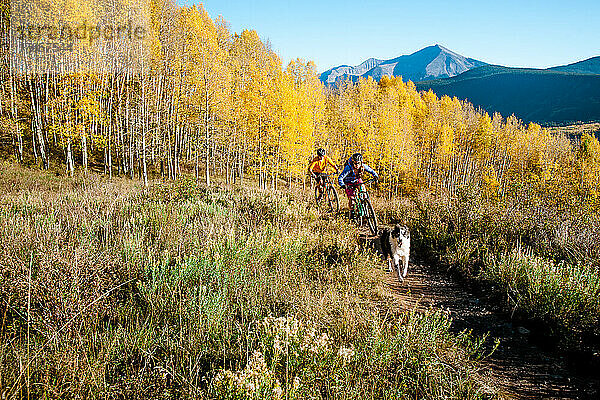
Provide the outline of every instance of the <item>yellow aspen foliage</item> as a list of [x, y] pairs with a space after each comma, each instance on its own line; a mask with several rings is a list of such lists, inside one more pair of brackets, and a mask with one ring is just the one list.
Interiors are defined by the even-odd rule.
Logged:
[[600, 144], [597, 138], [592, 136], [588, 133], [584, 133], [581, 138], [580, 146], [577, 152], [577, 157], [579, 161], [580, 175], [580, 187], [585, 191], [592, 195], [594, 198], [598, 198], [598, 188], [600, 184]]
[[[566, 198], [569, 193], [594, 193], [600, 183], [600, 145], [595, 137], [584, 134], [578, 147], [571, 138], [549, 134], [537, 124], [525, 124], [514, 116], [491, 115], [467, 102], [445, 96], [439, 97], [432, 91], [418, 92], [414, 84], [399, 77], [348, 80], [326, 87], [319, 79], [313, 62], [296, 58], [286, 66], [254, 29], [233, 33], [222, 17], [212, 19], [201, 5], [183, 8], [171, 0], [150, 0], [147, 4], [125, 0], [113, 2], [60, 0], [37, 3], [45, 7], [30, 11], [42, 15], [46, 6], [52, 12], [62, 9], [64, 21], [102, 21], [109, 7], [137, 7], [148, 21], [140, 74], [128, 67], [121, 71], [78, 71], [66, 74], [49, 71], [44, 76], [18, 77], [1, 87], [11, 100], [2, 105], [2, 129], [12, 129], [16, 155], [25, 142], [36, 146], [30, 151], [46, 159], [57, 154], [64, 155], [70, 171], [88, 146], [97, 163], [103, 163], [106, 171], [133, 176], [147, 163], [157, 174], [176, 179], [184, 170], [205, 171], [207, 184], [212, 172], [225, 174], [227, 184], [248, 176], [257, 177], [262, 187], [276, 187], [281, 179], [290, 186], [305, 182], [307, 163], [317, 147], [327, 148], [328, 154], [341, 165], [351, 153], [362, 152], [366, 161], [381, 174], [381, 190], [394, 194], [443, 189], [453, 193], [463, 186], [482, 188], [489, 196], [500, 196], [521, 190], [528, 184], [540, 193], [550, 191]], [[83, 46], [81, 64], [99, 57], [94, 46]], [[114, 22], [121, 23], [126, 15], [117, 14]]]
[[588, 133], [584, 133], [581, 138], [579, 148], [577, 154], [578, 158], [583, 161], [587, 163], [594, 164], [600, 163], [600, 144], [597, 138], [593, 137]]
[[479, 118], [472, 145], [476, 155], [478, 158], [483, 159], [489, 156], [489, 154], [492, 142], [493, 132], [493, 128], [491, 119], [488, 113], [483, 113]]
[[488, 165], [483, 172], [482, 170], [482, 177], [485, 194], [490, 198], [498, 198], [500, 183], [499, 185], [497, 174], [494, 168]]
[[452, 155], [454, 151], [454, 132], [451, 126], [444, 124], [441, 128], [439, 139], [439, 143], [438, 150], [440, 156], [445, 156]]

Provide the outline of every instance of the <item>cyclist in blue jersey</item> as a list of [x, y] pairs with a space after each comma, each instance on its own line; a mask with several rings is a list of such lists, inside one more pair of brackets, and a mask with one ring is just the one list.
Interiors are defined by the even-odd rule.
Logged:
[[338, 183], [342, 189], [344, 189], [348, 199], [351, 216], [353, 215], [354, 200], [356, 188], [360, 186], [363, 182], [363, 177], [365, 172], [371, 174], [375, 180], [380, 179], [378, 175], [373, 169], [363, 162], [362, 154], [358, 153], [354, 153], [346, 163], [343, 170], [338, 178]]

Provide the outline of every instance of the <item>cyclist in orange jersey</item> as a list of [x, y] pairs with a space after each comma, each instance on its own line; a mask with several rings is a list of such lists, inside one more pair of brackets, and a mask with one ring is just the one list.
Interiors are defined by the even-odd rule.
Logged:
[[317, 180], [317, 184], [320, 192], [319, 198], [323, 194], [325, 187], [325, 179], [327, 175], [325, 172], [328, 166], [330, 166], [335, 169], [336, 174], [340, 171], [330, 158], [326, 155], [326, 151], [322, 148], [317, 149], [317, 155], [311, 162], [308, 168], [309, 173], [313, 178]]

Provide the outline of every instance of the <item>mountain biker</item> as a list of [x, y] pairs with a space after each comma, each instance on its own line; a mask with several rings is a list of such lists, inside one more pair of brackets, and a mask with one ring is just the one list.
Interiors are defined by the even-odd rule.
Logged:
[[355, 191], [363, 182], [362, 178], [365, 172], [366, 172], [372, 175], [376, 181], [379, 179], [378, 174], [373, 169], [363, 162], [363, 158], [361, 153], [354, 153], [346, 163], [342, 172], [338, 178], [338, 183], [342, 189], [344, 189], [348, 199], [351, 217], [354, 212], [354, 205]]
[[340, 171], [330, 158], [326, 155], [326, 151], [322, 148], [320, 148], [316, 151], [317, 155], [311, 162], [308, 168], [310, 174], [317, 182], [317, 187], [319, 188], [320, 198], [325, 188], [325, 182], [327, 174], [324, 173], [328, 166], [334, 167], [336, 175]]

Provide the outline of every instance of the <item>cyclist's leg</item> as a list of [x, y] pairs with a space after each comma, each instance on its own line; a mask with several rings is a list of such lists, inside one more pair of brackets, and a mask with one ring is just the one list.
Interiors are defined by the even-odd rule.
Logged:
[[352, 217], [354, 212], [354, 207], [355, 191], [355, 187], [351, 186], [347, 186], [345, 189], [345, 192], [347, 196], [349, 205], [350, 217]]
[[325, 187], [325, 181], [326, 177], [325, 174], [321, 173], [319, 175], [318, 173], [318, 178], [320, 186], [323, 190]]
[[325, 183], [325, 178], [322, 173], [317, 173], [316, 176], [317, 183], [317, 187], [319, 192], [319, 199], [322, 197], [325, 190], [325, 186], [324, 181]]

